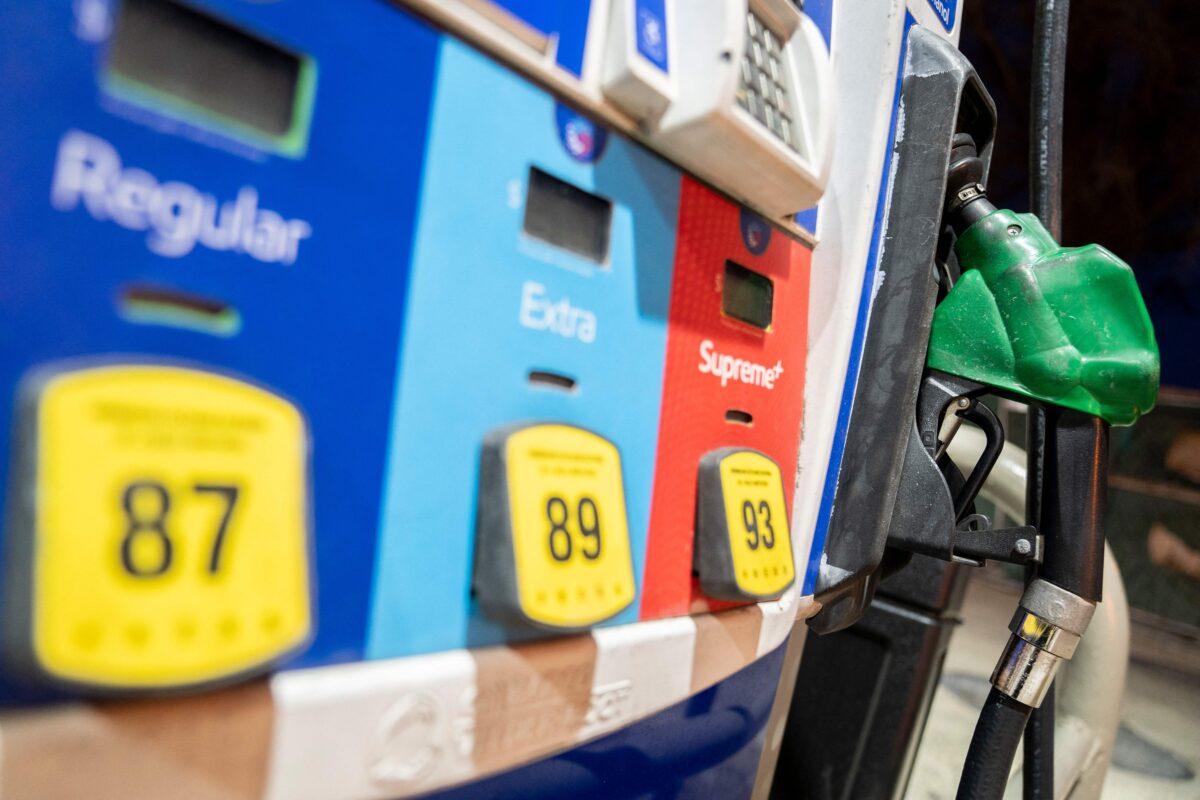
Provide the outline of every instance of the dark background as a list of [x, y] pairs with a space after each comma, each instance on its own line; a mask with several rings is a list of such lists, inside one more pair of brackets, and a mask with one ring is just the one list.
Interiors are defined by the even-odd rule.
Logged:
[[[1161, 354], [1163, 384], [1200, 388], [1200, 270], [1195, 269], [1200, 256], [1200, 83], [1200, 3], [1193, 0], [1077, 0], [1071, 4], [1066, 83], [1063, 194], [1063, 244], [1075, 246], [1097, 241], [1132, 265], [1154, 322]], [[1028, 211], [1029, 89], [1033, 3], [1029, 0], [966, 0], [960, 48], [973, 63], [998, 106], [999, 125], [988, 191], [998, 206]]]

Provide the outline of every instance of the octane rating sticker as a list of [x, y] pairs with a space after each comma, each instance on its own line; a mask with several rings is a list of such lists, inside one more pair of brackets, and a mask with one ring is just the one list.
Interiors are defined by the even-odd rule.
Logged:
[[510, 435], [506, 444], [507, 483], [518, 598], [522, 614], [533, 622], [552, 627], [580, 628], [603, 621], [627, 607], [636, 596], [619, 452], [611, 442], [589, 431], [566, 425], [549, 424], [527, 427]]
[[735, 579], [739, 588], [748, 595], [756, 597], [775, 596], [784, 590], [794, 579], [794, 567], [787, 513], [779, 467], [771, 459], [755, 451], [742, 450], [725, 457], [719, 465], [726, 520]]
[[37, 406], [36, 485], [30, 633], [34, 659], [43, 671], [70, 682], [109, 687], [168, 687], [204, 682], [247, 671], [303, 644], [310, 632], [308, 541], [307, 432], [300, 411], [280, 397], [237, 380], [197, 370], [148, 365], [124, 365], [65, 372], [51, 377], [42, 387]]

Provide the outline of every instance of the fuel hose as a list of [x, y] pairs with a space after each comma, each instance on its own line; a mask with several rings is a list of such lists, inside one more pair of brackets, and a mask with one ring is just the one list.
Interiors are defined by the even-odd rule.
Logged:
[[[1057, 241], [1062, 238], [1062, 154], [1065, 69], [1068, 38], [1069, 0], [1038, 0], [1035, 10], [1031, 80], [1030, 150], [1029, 154], [1030, 208]], [[1052, 685], [1041, 707], [1033, 711], [1025, 730], [1023, 776], [1023, 793], [1025, 800], [1049, 800], [1053, 798], [1054, 758], [1055, 693]], [[1042, 529], [1041, 508], [1043, 454], [1047, 422], [1042, 410], [1030, 407], [1027, 426], [1028, 482], [1027, 523]], [[1027, 580], [1036, 578], [1036, 569], [1031, 569]]]

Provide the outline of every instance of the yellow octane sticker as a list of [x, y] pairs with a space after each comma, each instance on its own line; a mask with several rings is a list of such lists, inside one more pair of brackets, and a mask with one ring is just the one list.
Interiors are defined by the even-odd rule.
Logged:
[[519, 603], [526, 618], [546, 626], [576, 628], [595, 624], [621, 611], [634, 600], [635, 588], [619, 452], [611, 442], [586, 430], [564, 425], [537, 425], [513, 433], [506, 442], [506, 467]]
[[750, 595], [764, 597], [777, 595], [791, 583], [794, 577], [794, 566], [786, 507], [779, 468], [772, 460], [756, 452], [739, 451], [721, 460], [720, 472], [735, 580], [741, 590]]
[[33, 580], [33, 648], [43, 670], [74, 682], [110, 687], [168, 687], [212, 680], [249, 670], [299, 645], [308, 637], [311, 624], [307, 532], [307, 439], [304, 421], [295, 407], [275, 395], [230, 378], [182, 368], [124, 365], [63, 373], [48, 380], [39, 400], [37, 430], [37, 494]]

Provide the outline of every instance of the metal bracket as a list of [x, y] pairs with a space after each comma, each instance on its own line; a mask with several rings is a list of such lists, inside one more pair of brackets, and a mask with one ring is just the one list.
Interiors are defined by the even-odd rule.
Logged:
[[982, 514], [971, 514], [958, 524], [953, 546], [952, 561], [981, 566], [985, 560], [992, 560], [1022, 565], [1041, 563], [1045, 539], [1030, 525], [997, 529], [990, 528], [990, 520]]

